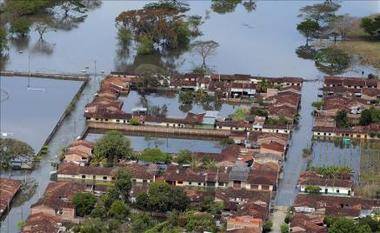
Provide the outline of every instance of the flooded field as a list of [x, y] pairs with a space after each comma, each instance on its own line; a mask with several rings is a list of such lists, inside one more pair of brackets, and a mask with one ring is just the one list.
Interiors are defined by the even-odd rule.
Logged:
[[218, 107], [216, 103], [211, 103], [206, 106], [199, 104], [195, 104], [195, 103], [190, 106], [181, 106], [179, 99], [179, 94], [172, 93], [174, 94], [169, 95], [154, 93], [142, 96], [136, 91], [131, 91], [127, 97], [123, 96], [119, 97], [120, 100], [123, 101], [123, 111], [130, 113], [132, 109], [138, 107], [142, 107], [147, 104], [149, 106], [157, 106], [161, 107], [166, 104], [168, 110], [167, 117], [184, 118], [188, 112], [199, 114], [209, 110], [215, 110], [219, 111], [219, 117], [226, 117], [234, 112], [238, 106], [222, 103]]
[[328, 166], [343, 166], [350, 167], [354, 174], [354, 178], [357, 183], [360, 172], [360, 164], [361, 146], [354, 143], [349, 144], [345, 145], [342, 140], [343, 139], [338, 139], [334, 142], [324, 141], [315, 141], [313, 145], [313, 151], [310, 166], [315, 166], [319, 167]]
[[31, 145], [36, 152], [38, 151], [56, 124], [58, 120], [80, 87], [83, 82], [32, 78], [18, 77], [0, 77], [1, 87], [1, 132], [2, 136], [14, 138], [21, 140]]
[[[198, 152], [219, 153], [222, 148], [218, 141], [202, 140], [189, 139], [169, 138], [160, 137], [142, 136], [127, 136], [131, 143], [132, 148], [136, 151], [141, 151], [147, 148], [158, 148], [165, 152], [172, 153], [176, 153], [182, 150], [188, 150], [194, 152]], [[86, 140], [94, 142], [104, 135], [100, 134], [95, 134], [91, 133], [87, 135]]]

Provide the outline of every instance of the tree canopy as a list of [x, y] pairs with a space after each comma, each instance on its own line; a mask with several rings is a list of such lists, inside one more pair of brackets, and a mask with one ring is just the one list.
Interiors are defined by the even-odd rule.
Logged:
[[202, 68], [205, 69], [207, 68], [206, 61], [207, 58], [211, 56], [216, 54], [216, 51], [219, 46], [220, 45], [216, 42], [212, 40], [208, 40], [210, 41], [196, 41], [192, 43], [192, 47], [193, 51], [199, 55], [201, 57], [202, 61]]
[[364, 30], [367, 33], [371, 36], [375, 37], [375, 36], [379, 37], [380, 35], [380, 15], [379, 15], [375, 17], [366, 17], [362, 18], [361, 22], [361, 26]]
[[73, 204], [75, 205], [76, 215], [82, 217], [83, 217], [90, 214], [94, 207], [97, 201], [96, 197], [93, 194], [84, 192], [78, 192], [80, 193], [76, 193], [73, 198]]
[[162, 151], [158, 148], [145, 148], [138, 157], [139, 159], [144, 161], [147, 162], [151, 162], [155, 163], [160, 162], [167, 163], [171, 161], [171, 156], [168, 154]]
[[129, 196], [129, 193], [132, 187], [131, 174], [130, 176], [129, 172], [124, 169], [120, 168], [122, 169], [119, 169], [116, 175], [115, 187], [115, 191], [117, 191], [120, 197], [121, 196], [125, 202], [127, 200]]
[[340, 5], [331, 1], [326, 1], [323, 3], [319, 3], [311, 5], [308, 5], [301, 8], [300, 11], [301, 12], [299, 16], [304, 18], [307, 19], [313, 20], [321, 25], [326, 24], [332, 20], [335, 16], [335, 12], [340, 8]]
[[187, 48], [189, 45], [191, 38], [195, 37], [199, 35], [198, 27], [201, 23], [201, 19], [198, 17], [187, 17], [184, 13], [189, 10], [186, 4], [184, 4], [180, 1], [171, 1], [167, 0], [158, 2], [146, 4], [142, 9], [125, 11], [121, 13], [115, 18], [119, 28], [129, 35], [132, 39], [138, 43], [138, 54], [151, 54], [155, 52]]
[[94, 158], [96, 162], [102, 162], [103, 160], [107, 160], [108, 164], [113, 164], [119, 159], [126, 158], [130, 158], [132, 155], [132, 150], [130, 146], [130, 140], [121, 133], [117, 131], [110, 131], [101, 138], [101, 139], [96, 142], [94, 146]]
[[350, 66], [351, 62], [351, 59], [349, 55], [342, 50], [334, 47], [327, 47], [329, 48], [324, 48], [319, 50], [316, 54], [315, 59], [315, 63], [317, 67], [318, 68], [322, 71], [329, 74], [337, 74], [341, 73], [346, 70]]
[[377, 109], [373, 107], [369, 109], [366, 109], [361, 112], [360, 121], [359, 120], [360, 125], [368, 125], [372, 123], [376, 123], [380, 122], [380, 109]]
[[306, 19], [297, 25], [297, 30], [301, 33], [306, 37], [306, 45], [307, 47], [310, 38], [317, 33], [320, 28], [319, 24], [318, 22], [311, 19]]
[[339, 218], [333, 223], [329, 229], [329, 233], [370, 233], [372, 232], [370, 227], [366, 224], [363, 225], [355, 223], [355, 221], [351, 219], [343, 218]]
[[338, 111], [335, 117], [336, 124], [338, 128], [346, 128], [350, 127], [350, 125], [348, 121], [347, 112], [343, 110], [339, 111]]
[[149, 185], [149, 189], [148, 193], [142, 193], [137, 197], [136, 204], [139, 208], [150, 211], [164, 212], [173, 210], [184, 211], [187, 207], [190, 201], [182, 189], [177, 187], [173, 187], [168, 184], [164, 182], [154, 182]]

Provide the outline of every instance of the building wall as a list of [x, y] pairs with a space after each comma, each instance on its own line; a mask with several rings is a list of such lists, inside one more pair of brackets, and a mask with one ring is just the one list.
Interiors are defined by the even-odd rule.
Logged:
[[[352, 188], [340, 187], [323, 186], [319, 186], [321, 189], [320, 193], [323, 194], [329, 194], [344, 195], [349, 195], [353, 196], [354, 194], [351, 189]], [[305, 189], [308, 186], [306, 185], [301, 185], [300, 187], [300, 191], [302, 192], [306, 192]], [[327, 189], [327, 193], [326, 193], [326, 189]]]

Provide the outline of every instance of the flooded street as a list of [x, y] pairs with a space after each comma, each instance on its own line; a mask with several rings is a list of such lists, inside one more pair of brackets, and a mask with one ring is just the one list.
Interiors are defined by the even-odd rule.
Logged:
[[299, 123], [293, 133], [290, 141], [290, 145], [288, 150], [285, 164], [283, 168], [283, 176], [280, 181], [275, 203], [277, 206], [291, 206], [297, 194], [296, 187], [300, 173], [306, 168], [306, 159], [303, 158], [302, 151], [305, 148], [309, 148], [311, 144], [313, 121], [312, 111], [313, 111], [312, 103], [317, 99], [318, 92], [318, 88], [322, 86], [322, 82], [318, 81], [319, 82], [305, 82], [302, 89], [302, 97]]
[[[211, 2], [205, 1], [189, 1], [191, 10], [189, 14], [198, 14], [207, 18], [201, 28], [203, 35], [201, 39], [214, 40], [220, 44], [216, 55], [208, 60], [209, 65], [219, 73], [234, 73], [271, 76], [296, 76], [311, 80], [317, 79], [322, 80], [324, 74], [315, 67], [314, 61], [299, 58], [295, 52], [296, 48], [305, 44], [305, 38], [296, 31], [296, 24], [301, 20], [297, 16], [301, 7], [311, 3], [307, 1], [258, 1], [256, 10], [249, 12], [240, 5], [232, 13], [218, 14], [210, 9]], [[28, 56], [30, 56], [31, 70], [45, 72], [79, 73], [84, 70], [97, 74], [134, 67], [141, 64], [157, 64], [163, 61], [158, 57], [135, 57], [133, 50], [125, 56], [121, 55], [116, 37], [115, 18], [122, 10], [141, 8], [146, 1], [103, 1], [100, 7], [90, 12], [85, 21], [72, 30], [64, 31], [50, 32], [45, 36], [51, 50], [47, 53], [34, 49], [39, 37], [33, 30], [26, 46], [10, 45], [9, 58], [5, 66], [5, 70], [27, 71], [28, 67]], [[4, 78], [2, 86], [11, 90], [9, 100], [1, 103], [1, 131], [13, 132], [32, 145], [36, 150], [51, 130], [65, 107], [79, 87], [79, 82], [74, 83], [40, 79], [31, 79], [31, 85], [47, 89], [45, 93], [28, 92], [26, 88], [27, 83], [26, 79], [17, 79], [18, 84], [7, 84], [8, 80]], [[55, 169], [50, 164], [56, 160], [62, 149], [82, 133], [85, 128], [85, 120], [83, 116], [84, 106], [89, 103], [98, 89], [101, 76], [91, 75], [91, 80], [84, 90], [73, 112], [67, 117], [49, 145], [49, 153], [32, 173], [14, 172], [10, 174], [12, 178], [21, 179], [27, 177], [36, 180], [39, 184], [33, 197], [20, 206], [13, 208], [1, 224], [0, 233], [18, 232], [17, 223], [27, 218], [31, 205], [41, 197], [49, 181], [49, 172]], [[313, 121], [311, 103], [317, 99], [318, 89], [323, 83], [318, 82], [305, 82], [302, 91], [302, 107], [300, 111], [300, 121], [297, 129], [293, 133], [283, 175], [277, 194], [276, 205], [290, 206], [297, 193], [295, 188], [299, 173], [306, 168], [306, 160], [302, 156], [302, 150], [311, 145], [311, 132]], [[168, 152], [175, 152], [182, 149], [206, 152], [220, 152], [218, 142], [210, 141], [139, 137], [130, 136], [133, 146], [137, 150], [149, 147], [158, 147]], [[342, 3], [339, 14], [350, 13], [357, 17], [380, 12], [379, 1], [347, 1]], [[201, 63], [200, 58], [189, 52], [185, 52], [177, 56], [168, 58], [179, 71], [188, 72]], [[179, 110], [177, 96], [169, 101], [154, 95], [147, 98], [155, 105], [168, 104], [169, 115], [184, 116], [183, 112]], [[124, 110], [138, 106], [138, 96], [132, 92], [133, 98], [125, 100]], [[345, 75], [358, 75], [364, 70], [368, 71], [367, 67], [356, 66], [346, 72]], [[325, 162], [324, 153], [314, 153], [312, 163], [319, 164]], [[233, 106], [224, 105], [221, 110], [222, 115], [227, 115], [234, 111]], [[320, 144], [320, 150], [329, 152], [333, 145]], [[203, 111], [202, 106], [193, 106], [192, 112]], [[12, 103], [12, 109], [8, 111], [7, 103]], [[357, 161], [355, 156], [352, 162], [356, 165]], [[347, 153], [356, 153], [354, 148]], [[335, 159], [343, 162], [343, 157]], [[275, 30], [275, 25], [282, 25]], [[25, 120], [30, 119], [30, 124]], [[96, 135], [91, 138], [96, 139]]]

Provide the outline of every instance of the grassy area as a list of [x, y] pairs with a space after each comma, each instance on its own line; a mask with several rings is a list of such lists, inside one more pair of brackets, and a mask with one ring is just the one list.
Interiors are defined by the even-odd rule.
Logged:
[[337, 43], [337, 47], [352, 55], [357, 55], [359, 56], [362, 63], [366, 65], [371, 65], [376, 68], [380, 69], [380, 41], [358, 40], [354, 40], [350, 41], [344, 41]]

